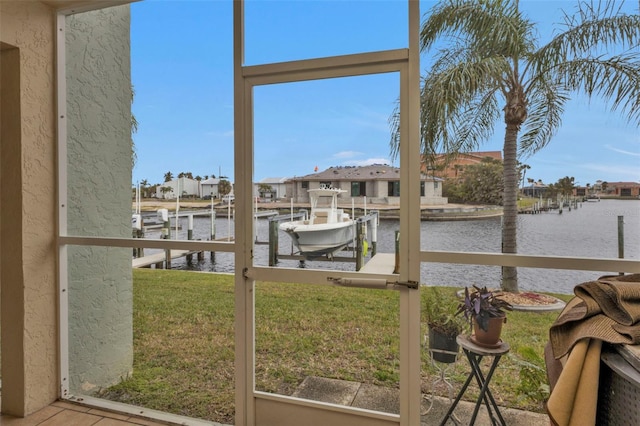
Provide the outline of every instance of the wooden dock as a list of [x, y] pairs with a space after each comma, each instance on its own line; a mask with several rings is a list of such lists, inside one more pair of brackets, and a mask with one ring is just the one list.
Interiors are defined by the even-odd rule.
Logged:
[[378, 253], [370, 259], [360, 270], [359, 272], [367, 273], [384, 274], [392, 274], [394, 273], [396, 257], [394, 253]]
[[[156, 268], [160, 267], [161, 268], [165, 266], [166, 260], [165, 251], [160, 252], [138, 258], [132, 258], [132, 268], [143, 268], [150, 267], [156, 264]], [[186, 256], [200, 253], [202, 253], [198, 251], [182, 250], [170, 250], [170, 259], [175, 259]]]

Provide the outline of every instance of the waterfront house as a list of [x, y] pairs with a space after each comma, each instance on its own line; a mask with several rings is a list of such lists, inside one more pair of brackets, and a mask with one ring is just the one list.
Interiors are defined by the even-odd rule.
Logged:
[[180, 198], [200, 197], [208, 193], [206, 193], [201, 191], [201, 182], [187, 177], [182, 177], [163, 183], [156, 188], [156, 197], [163, 199], [174, 199], [180, 196]]
[[[339, 202], [350, 204], [354, 202], [358, 204], [363, 204], [366, 196], [367, 203], [398, 206], [400, 201], [400, 168], [383, 164], [376, 164], [365, 166], [341, 166], [331, 167], [321, 172], [293, 178], [287, 182], [290, 188], [287, 192], [295, 203], [309, 203], [309, 198], [307, 190], [324, 186], [337, 188], [346, 190], [347, 192], [339, 195]], [[447, 199], [442, 196], [442, 179], [420, 174], [420, 205], [438, 205], [447, 204]]]
[[593, 186], [578, 186], [573, 189], [573, 196], [585, 196], [593, 194], [608, 197], [635, 198], [640, 198], [640, 182], [607, 182], [598, 180]]
[[276, 200], [287, 197], [287, 182], [291, 178], [283, 177], [268, 177], [254, 184], [254, 197], [267, 200], [267, 201]]
[[200, 182], [201, 187], [200, 190], [201, 197], [206, 198], [219, 198], [219, 185], [221, 179], [217, 178], [210, 178]]
[[523, 195], [531, 197], [537, 197], [544, 196], [548, 190], [548, 186], [540, 180], [534, 181], [523, 187], [522, 190]]
[[621, 197], [640, 198], [640, 182], [603, 182], [601, 185], [601, 193], [607, 196], [616, 196]]

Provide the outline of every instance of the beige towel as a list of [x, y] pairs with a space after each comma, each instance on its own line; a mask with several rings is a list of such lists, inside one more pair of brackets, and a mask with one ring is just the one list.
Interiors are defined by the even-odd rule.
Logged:
[[611, 343], [626, 344], [640, 344], [640, 274], [633, 274], [624, 276], [602, 277], [596, 281], [589, 282], [578, 285], [574, 289], [576, 297], [569, 301], [550, 329], [550, 340], [554, 355], [557, 360], [567, 354], [575, 343], [584, 338], [594, 338]]
[[602, 340], [588, 339], [580, 339], [574, 346], [570, 353], [562, 371], [547, 403], [547, 411], [553, 424], [559, 426], [582, 426], [595, 425], [596, 416], [601, 348]]

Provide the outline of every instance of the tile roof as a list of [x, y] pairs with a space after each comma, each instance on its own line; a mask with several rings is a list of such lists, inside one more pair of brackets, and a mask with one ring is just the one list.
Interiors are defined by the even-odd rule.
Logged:
[[369, 180], [382, 179], [387, 180], [400, 178], [400, 170], [399, 168], [381, 164], [376, 164], [365, 166], [339, 166], [331, 167], [321, 172], [316, 173], [294, 178], [294, 180], [345, 180], [364, 179]]

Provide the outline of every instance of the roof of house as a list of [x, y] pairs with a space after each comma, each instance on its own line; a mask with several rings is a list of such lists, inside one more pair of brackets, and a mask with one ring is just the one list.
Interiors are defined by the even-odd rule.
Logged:
[[[481, 159], [488, 157], [502, 161], [502, 151], [478, 151], [476, 152], [461, 152], [456, 155], [461, 156], [473, 157]], [[436, 154], [436, 158], [440, 157], [444, 157], [449, 154]]]
[[288, 180], [290, 180], [290, 178], [286, 177], [269, 177], [263, 179], [259, 182], [256, 184], [280, 184], [284, 183]]
[[614, 186], [614, 187], [623, 186], [640, 186], [640, 182], [626, 182], [620, 181], [622, 182], [607, 182], [607, 184], [609, 187]]
[[204, 185], [215, 185], [219, 184], [220, 180], [221, 179], [215, 178], [211, 178], [201, 181], [201, 184]]
[[530, 188], [528, 189], [535, 188], [548, 188], [548, 185], [545, 184], [541, 182], [532, 182], [534, 183], [529, 183], [523, 188]]
[[[291, 180], [335, 181], [372, 180], [400, 180], [400, 168], [391, 166], [384, 164], [374, 164], [365, 166], [339, 166], [331, 167], [321, 172], [293, 178]], [[422, 175], [423, 179], [434, 180], [441, 180], [443, 179], [429, 177]]]

